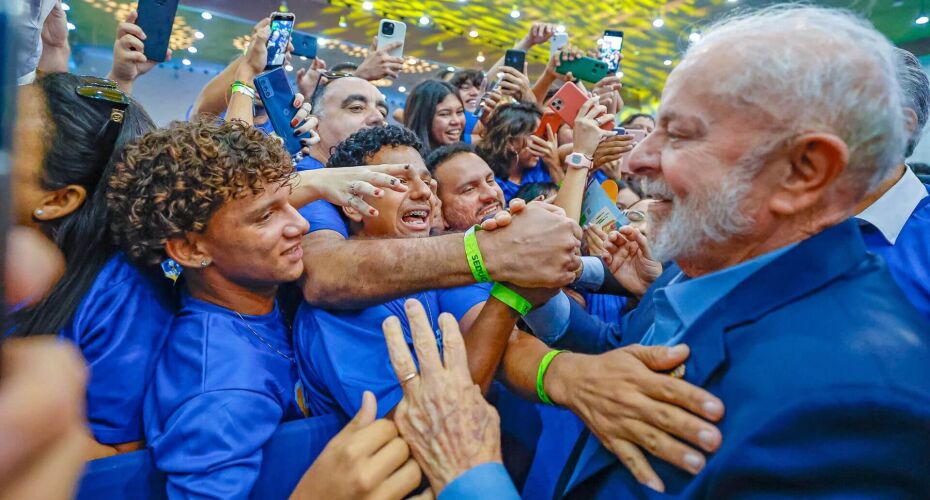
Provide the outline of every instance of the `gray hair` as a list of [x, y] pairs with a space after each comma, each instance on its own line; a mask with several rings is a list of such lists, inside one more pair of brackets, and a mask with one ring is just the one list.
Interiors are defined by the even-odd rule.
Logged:
[[930, 83], [917, 58], [911, 52], [896, 47], [897, 76], [902, 94], [902, 105], [914, 111], [917, 118], [917, 125], [908, 140], [904, 157], [910, 157], [921, 138], [930, 113]]
[[849, 163], [841, 178], [853, 190], [872, 189], [901, 161], [906, 141], [900, 91], [896, 76], [896, 56], [890, 43], [867, 22], [849, 11], [805, 6], [779, 5], [725, 19], [706, 31], [703, 39], [689, 48], [682, 63], [712, 51], [721, 51], [736, 56], [740, 70], [722, 74], [712, 91], [739, 105], [751, 106], [772, 117], [772, 126], [780, 130], [783, 139], [793, 134], [820, 131], [835, 134], [845, 142], [849, 151]]

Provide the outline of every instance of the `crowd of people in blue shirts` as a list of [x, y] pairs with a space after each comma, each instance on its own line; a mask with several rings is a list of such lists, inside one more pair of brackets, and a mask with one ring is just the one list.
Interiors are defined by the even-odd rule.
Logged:
[[[624, 112], [619, 76], [594, 82], [571, 126], [551, 119], [550, 97], [573, 76], [558, 74], [555, 65], [584, 54], [570, 44], [555, 52], [538, 80], [499, 61], [490, 69], [444, 72], [413, 87], [404, 108], [392, 110], [372, 80], [396, 77], [403, 60], [373, 48], [361, 64], [313, 62], [297, 73], [290, 134], [306, 137], [297, 156], [284, 150], [254, 92], [253, 80], [266, 69], [271, 20], [258, 21], [247, 50], [202, 89], [186, 120], [158, 128], [132, 93], [134, 83], [155, 65], [141, 54], [145, 36], [132, 15], [118, 26], [112, 68], [106, 76], [72, 75], [60, 3], [48, 14], [32, 67], [21, 68], [12, 111], [11, 193], [0, 386], [0, 489], [15, 497], [71, 497], [86, 461], [108, 461], [129, 453], [148, 453], [168, 498], [248, 498], [261, 478], [270, 440], [288, 422], [336, 414], [344, 426], [285, 489], [295, 498], [651, 498], [663, 495], [708, 498], [927, 498], [930, 494], [930, 180], [923, 166], [908, 164], [930, 115], [930, 83], [915, 55], [895, 47], [866, 21], [847, 11], [807, 6], [775, 6], [727, 18], [705, 31], [667, 78], [657, 115]], [[583, 219], [583, 203], [591, 185], [608, 186], [622, 222], [608, 226]], [[538, 21], [514, 48], [526, 50], [551, 40], [557, 27]], [[643, 132], [639, 141], [607, 124]]]

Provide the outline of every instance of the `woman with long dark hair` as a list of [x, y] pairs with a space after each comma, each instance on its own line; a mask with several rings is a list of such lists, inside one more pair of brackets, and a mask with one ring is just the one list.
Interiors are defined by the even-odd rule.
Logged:
[[542, 115], [538, 107], [532, 103], [518, 101], [498, 107], [488, 122], [483, 138], [476, 148], [476, 152], [488, 163], [495, 175], [508, 203], [523, 184], [534, 182], [554, 182], [548, 169], [530, 146], [530, 138], [539, 125]]
[[453, 144], [462, 141], [465, 124], [464, 106], [455, 88], [447, 82], [436, 80], [427, 80], [417, 85], [411, 92], [407, 99], [404, 112], [404, 124], [408, 129], [412, 130], [426, 147], [428, 151], [444, 145]]
[[94, 458], [139, 448], [143, 437], [141, 417], [142, 397], [163, 342], [162, 332], [173, 311], [170, 282], [132, 265], [111, 243], [105, 196], [106, 183], [120, 149], [154, 127], [153, 122], [139, 104], [124, 94], [113, 81], [54, 72], [19, 90], [19, 115], [15, 135], [16, 152], [13, 170], [16, 222], [38, 228], [57, 244], [65, 259], [65, 269], [59, 281], [44, 298], [33, 300], [12, 315], [11, 336], [55, 335], [78, 345], [92, 372], [87, 388], [87, 414], [95, 444], [89, 455]]

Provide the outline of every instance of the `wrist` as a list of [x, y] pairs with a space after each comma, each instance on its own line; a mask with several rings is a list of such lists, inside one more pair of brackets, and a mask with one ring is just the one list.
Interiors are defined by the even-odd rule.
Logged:
[[543, 386], [551, 401], [556, 405], [570, 407], [570, 389], [571, 385], [570, 381], [571, 375], [581, 368], [575, 368], [575, 363], [582, 355], [569, 352], [564, 352], [552, 359], [543, 379]]
[[475, 238], [482, 253], [482, 256], [485, 257], [484, 262], [485, 269], [490, 277], [492, 281], [508, 281], [497, 272], [496, 261], [495, 255], [499, 255], [499, 250], [496, 248], [498, 237], [494, 235], [502, 229], [497, 229], [493, 231], [475, 231]]
[[246, 84], [254, 87], [254, 78], [258, 75], [252, 68], [251, 69], [245, 61], [239, 67], [236, 72], [235, 76], [236, 80]]

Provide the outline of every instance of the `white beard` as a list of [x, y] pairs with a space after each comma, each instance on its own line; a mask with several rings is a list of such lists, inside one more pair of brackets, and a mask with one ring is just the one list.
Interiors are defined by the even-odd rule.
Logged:
[[694, 255], [708, 242], [723, 242], [735, 236], [746, 234], [751, 228], [754, 222], [751, 216], [743, 213], [743, 203], [751, 188], [757, 169], [739, 164], [719, 187], [691, 193], [685, 198], [679, 198], [663, 180], [644, 178], [642, 186], [646, 195], [655, 195], [660, 199], [669, 199], [673, 204], [669, 214], [660, 219], [648, 214], [651, 237], [651, 249], [654, 256], [660, 263]]

